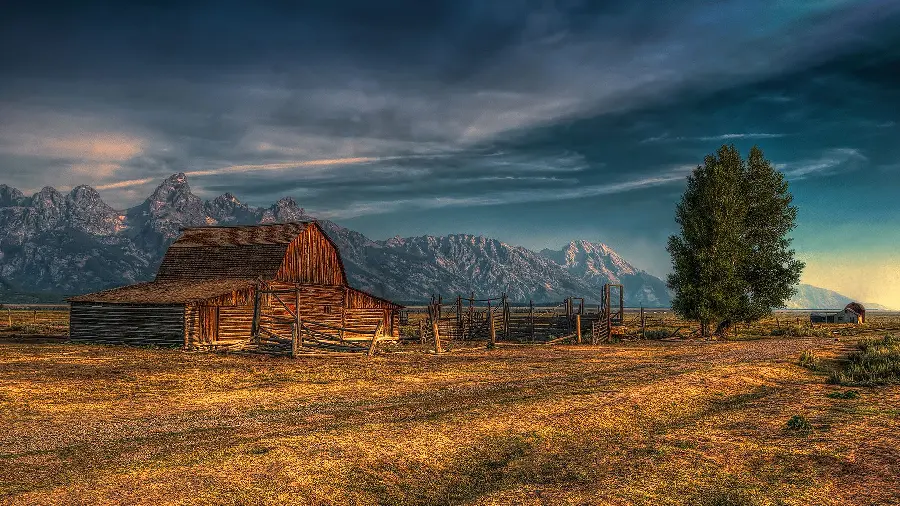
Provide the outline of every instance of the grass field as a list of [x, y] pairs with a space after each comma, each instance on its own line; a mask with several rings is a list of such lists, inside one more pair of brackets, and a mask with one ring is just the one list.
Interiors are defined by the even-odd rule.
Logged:
[[[899, 504], [900, 496], [900, 386], [852, 387], [859, 395], [843, 395], [849, 388], [828, 384], [827, 366], [846, 354], [860, 336], [837, 336], [824, 338], [775, 338], [728, 341], [631, 342], [599, 346], [504, 346], [494, 350], [457, 346], [452, 353], [436, 357], [410, 347], [375, 357], [305, 357], [301, 359], [227, 356], [166, 350], [0, 340], [0, 504], [432, 504]], [[816, 357], [818, 368], [800, 366], [803, 352]]]

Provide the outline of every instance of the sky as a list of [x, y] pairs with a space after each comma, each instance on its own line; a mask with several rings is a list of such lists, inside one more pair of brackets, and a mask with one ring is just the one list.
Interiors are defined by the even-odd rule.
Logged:
[[807, 265], [802, 280], [862, 300], [900, 308], [900, 2], [895, 0], [549, 1], [352, 1], [300, 2], [23, 2], [5, 6], [0, 25], [0, 181], [30, 193], [48, 185], [64, 190], [80, 184], [91, 184], [117, 209], [139, 204], [167, 175], [185, 171], [195, 194], [209, 198], [228, 191], [252, 205], [266, 205], [288, 195], [309, 212], [376, 238], [447, 233], [477, 233], [534, 249], [559, 248], [574, 238], [607, 243], [640, 268], [662, 277], [671, 269], [665, 239], [677, 230], [673, 212], [690, 170], [723, 143], [734, 143], [744, 154], [756, 143], [787, 177], [799, 211], [793, 245]]

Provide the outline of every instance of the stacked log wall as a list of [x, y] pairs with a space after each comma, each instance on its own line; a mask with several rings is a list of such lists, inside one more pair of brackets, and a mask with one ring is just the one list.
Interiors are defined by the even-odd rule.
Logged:
[[150, 345], [165, 346], [181, 346], [184, 342], [185, 307], [181, 305], [142, 305], [83, 303], [72, 303], [70, 314], [70, 337], [72, 341], [109, 344]]

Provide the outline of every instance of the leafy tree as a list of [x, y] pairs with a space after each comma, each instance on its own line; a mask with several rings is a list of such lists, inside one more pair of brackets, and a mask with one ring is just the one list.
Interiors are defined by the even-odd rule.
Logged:
[[703, 166], [698, 166], [688, 178], [687, 188], [676, 210], [676, 220], [681, 230], [680, 235], [670, 237], [667, 248], [672, 258], [673, 272], [668, 278], [668, 285], [675, 293], [672, 303], [673, 309], [682, 318], [700, 320], [702, 334], [706, 336], [710, 323], [718, 323], [717, 332], [722, 332], [737, 321], [752, 321], [768, 314], [792, 296], [804, 264], [796, 260], [787, 233], [794, 228], [797, 209], [791, 205], [792, 198], [783, 174], [774, 169], [758, 147], [753, 146], [746, 163], [733, 145], [722, 145], [715, 154], [706, 155]]

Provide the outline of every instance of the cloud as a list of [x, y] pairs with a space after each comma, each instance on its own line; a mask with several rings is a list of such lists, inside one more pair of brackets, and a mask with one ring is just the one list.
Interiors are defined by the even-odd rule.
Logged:
[[[186, 171], [185, 175], [191, 177], [201, 177], [243, 173], [261, 171], [283, 171], [287, 169], [310, 168], [319, 168], [340, 165], [346, 165], [370, 163], [379, 160], [375, 158], [358, 157], [353, 158], [310, 160], [305, 160], [279, 163], [235, 165], [210, 169]], [[121, 189], [144, 185], [157, 180], [154, 178], [139, 178], [98, 185], [95, 189], [102, 190]]]
[[345, 158], [297, 161], [265, 164], [256, 164], [236, 165], [212, 169], [202, 170], [197, 170], [185, 172], [186, 176], [204, 176], [228, 174], [261, 171], [279, 171], [287, 169], [314, 167], [324, 167], [338, 165], [348, 165], [374, 162], [379, 160], [378, 158], [366, 157], [357, 157], [353, 158]]
[[[99, 185], [94, 188], [100, 191], [128, 188], [149, 184], [158, 180], [155, 178], [145, 178], [143, 179], [129, 180]], [[132, 196], [137, 194], [129, 192]]]
[[857, 149], [851, 148], [837, 148], [828, 150], [820, 157], [816, 159], [793, 162], [782, 164], [778, 167], [789, 179], [798, 180], [816, 176], [825, 176], [858, 170], [868, 162], [868, 158]]
[[640, 142], [647, 143], [673, 141], [723, 141], [739, 139], [767, 139], [782, 138], [787, 136], [787, 134], [777, 133], [730, 133], [711, 136], [704, 136], [688, 137], [682, 136], [672, 137], [667, 134], [665, 134], [644, 139]]
[[[542, 186], [550, 181], [559, 182], [559, 179], [547, 178], [537, 181], [541, 185], [530, 189], [495, 191], [480, 195], [462, 195], [361, 202], [343, 208], [318, 213], [321, 217], [343, 219], [366, 215], [389, 213], [404, 209], [433, 209], [453, 207], [494, 206], [514, 203], [541, 202], [587, 198], [635, 191], [668, 185], [684, 181], [694, 166], [678, 166], [657, 174], [623, 181], [549, 188]], [[486, 177], [478, 181], [483, 182], [490, 180], [506, 182], [510, 179]], [[535, 178], [525, 178], [531, 181]]]

